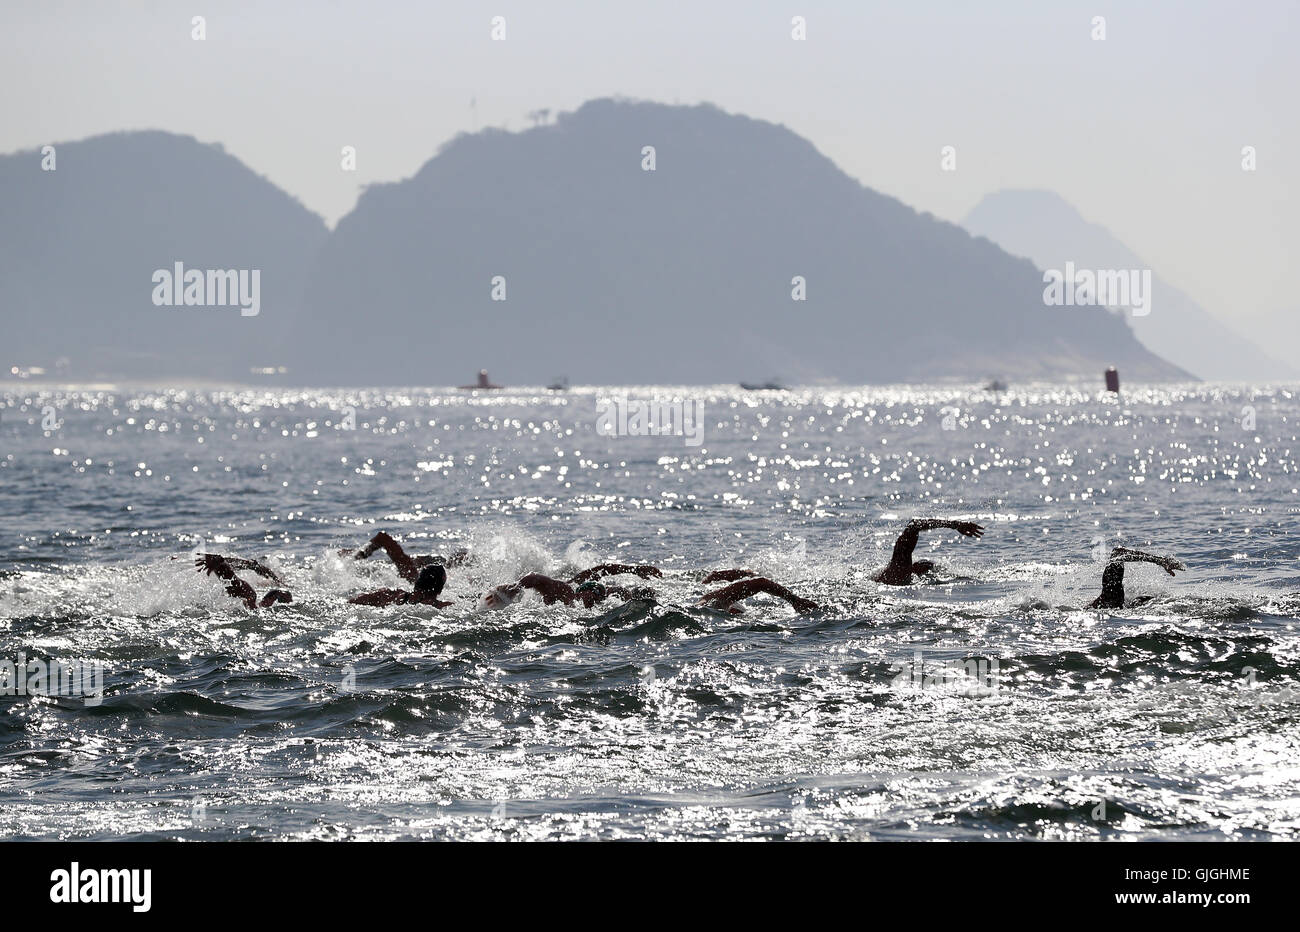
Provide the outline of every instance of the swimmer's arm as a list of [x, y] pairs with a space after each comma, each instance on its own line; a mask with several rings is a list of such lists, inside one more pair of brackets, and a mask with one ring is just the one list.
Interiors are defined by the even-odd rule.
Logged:
[[946, 527], [953, 527], [957, 522], [950, 522], [939, 519], [913, 519], [907, 525], [896, 540], [891, 557], [890, 568], [905, 568], [910, 576], [913, 553], [921, 532]]
[[920, 532], [938, 529], [953, 529], [966, 536], [977, 538], [981, 537], [984, 531], [983, 527], [973, 522], [941, 519], [914, 519], [908, 524], [898, 542], [903, 542], [906, 537], [914, 548]]
[[257, 606], [255, 590], [246, 582], [239, 578], [223, 555], [207, 553], [195, 559], [196, 568], [208, 575], [214, 575], [228, 583], [225, 590], [230, 597], [243, 601], [247, 608], [254, 610]]
[[973, 522], [954, 521], [943, 519], [912, 519], [898, 537], [894, 546], [889, 565], [876, 578], [880, 581], [895, 583], [904, 583], [909, 582], [912, 574], [912, 556], [921, 532], [944, 528], [953, 529], [966, 536], [978, 538], [983, 534], [984, 528]]
[[262, 607], [269, 607], [279, 603], [291, 603], [293, 600], [292, 594], [286, 589], [270, 589], [264, 596], [259, 604]]
[[662, 572], [656, 567], [646, 564], [635, 565], [625, 564], [607, 563], [592, 567], [573, 576], [569, 583], [573, 585], [579, 585], [585, 582], [602, 578], [606, 576], [626, 574], [634, 574], [643, 578], [662, 577]]
[[532, 589], [540, 593], [546, 605], [559, 600], [567, 605], [572, 604], [576, 598], [575, 590], [568, 583], [540, 574], [533, 573], [525, 576], [518, 580], [517, 586]]
[[896, 540], [889, 564], [874, 579], [890, 584], [906, 584], [911, 581], [912, 571], [912, 555], [921, 531], [930, 529], [934, 524], [931, 520], [913, 519], [904, 529]]
[[1109, 562], [1115, 563], [1134, 562], [1147, 562], [1161, 567], [1172, 577], [1176, 571], [1187, 569], [1183, 563], [1171, 557], [1151, 554], [1140, 551], [1122, 547], [1117, 547], [1112, 550]]
[[748, 570], [736, 568], [738, 569], [717, 570], [709, 573], [702, 581], [703, 585], [715, 582], [732, 582], [747, 577], [752, 577], [756, 575], [754, 572]]
[[395, 539], [385, 531], [380, 531], [374, 535], [366, 546], [355, 553], [354, 558], [359, 560], [366, 559], [378, 549], [383, 549], [390, 558], [401, 577], [410, 581], [415, 581], [418, 576], [418, 569], [412, 559]]
[[387, 588], [361, 594], [348, 600], [350, 604], [354, 604], [381, 607], [405, 601], [409, 594], [403, 590]]
[[452, 568], [467, 565], [470, 561], [469, 551], [464, 548], [460, 548], [452, 553], [450, 557], [444, 557], [440, 555], [434, 555], [427, 558], [430, 563], [448, 568]]
[[283, 582], [276, 573], [264, 564], [257, 561], [240, 558], [230, 557], [225, 558], [228, 565], [236, 569], [247, 569], [256, 573], [263, 577], [279, 583]]
[[246, 582], [237, 578], [226, 587], [226, 591], [228, 595], [244, 602], [247, 608], [252, 609], [256, 608], [256, 594], [254, 589]]
[[763, 593], [773, 595], [786, 601], [800, 613], [808, 613], [818, 611], [821, 607], [816, 603], [796, 595], [792, 591], [770, 579], [763, 577], [742, 580], [704, 595], [699, 601], [703, 604], [712, 604], [724, 608], [757, 594]]

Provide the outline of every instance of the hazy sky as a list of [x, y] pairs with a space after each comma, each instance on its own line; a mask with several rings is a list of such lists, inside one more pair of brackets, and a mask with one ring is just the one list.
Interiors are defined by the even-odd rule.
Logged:
[[[1008, 187], [1050, 188], [1120, 237], [1166, 279], [1255, 336], [1267, 316], [1270, 335], [1299, 335], [1300, 299], [1294, 294], [1300, 208], [1300, 4], [1297, 0], [1090, 2], [808, 2], [804, 0], [675, 3], [583, 0], [514, 2], [297, 2], [4, 0], [0, 8], [0, 152], [124, 129], [159, 128], [214, 141], [333, 222], [352, 208], [362, 184], [408, 177], [456, 132], [491, 125], [522, 129], [535, 109], [571, 110], [590, 98], [617, 95], [667, 102], [713, 102], [726, 110], [781, 123], [807, 138], [852, 176], [921, 210], [958, 222], [985, 193]], [[340, 148], [357, 146], [358, 171], [340, 171]], [[1259, 152], [1256, 172], [1241, 170], [1241, 149], [1250, 144]], [[957, 171], [940, 171], [940, 149], [957, 147]], [[791, 18], [807, 19], [807, 41], [791, 40]], [[504, 15], [508, 38], [492, 42], [490, 21]], [[194, 15], [206, 17], [207, 41], [190, 38]], [[1105, 16], [1106, 41], [1091, 39], [1093, 17]], [[1294, 359], [1300, 346], [1260, 340]]]

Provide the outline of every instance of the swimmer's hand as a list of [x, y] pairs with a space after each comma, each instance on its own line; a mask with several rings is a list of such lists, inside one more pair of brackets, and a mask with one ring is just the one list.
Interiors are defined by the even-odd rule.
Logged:
[[229, 573], [229, 568], [224, 557], [218, 554], [206, 553], [194, 560], [196, 569], [209, 575], [217, 575], [226, 578], [234, 574]]
[[278, 583], [283, 583], [279, 576], [271, 569], [258, 561], [235, 557], [228, 557], [218, 554], [206, 553], [194, 560], [197, 569], [209, 575], [216, 575], [225, 579], [234, 578], [234, 569], [248, 569], [263, 577]]
[[1174, 576], [1176, 571], [1185, 571], [1186, 567], [1182, 562], [1175, 559], [1165, 557], [1155, 563], [1162, 567], [1171, 577]]
[[790, 595], [789, 602], [799, 614], [810, 614], [820, 611], [820, 605], [810, 600], [801, 597]]
[[973, 522], [954, 522], [952, 527], [963, 535], [977, 539], [983, 536], [984, 531], [983, 527]]

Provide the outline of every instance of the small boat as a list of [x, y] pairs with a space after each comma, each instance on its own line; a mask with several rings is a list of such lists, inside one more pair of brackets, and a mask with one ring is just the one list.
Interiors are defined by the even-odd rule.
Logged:
[[765, 383], [753, 383], [743, 382], [739, 383], [741, 388], [748, 391], [761, 391], [765, 390], [776, 391], [785, 391], [789, 389], [775, 381], [770, 381]]
[[553, 391], [567, 391], [569, 387], [569, 382], [567, 376], [563, 376], [555, 379], [547, 387], [548, 390]]
[[1006, 383], [998, 379], [994, 379], [984, 386], [984, 391], [999, 392], [1006, 391], [1008, 387]]
[[491, 383], [486, 369], [479, 371], [477, 384], [459, 386], [458, 388], [462, 390], [498, 390], [504, 387]]

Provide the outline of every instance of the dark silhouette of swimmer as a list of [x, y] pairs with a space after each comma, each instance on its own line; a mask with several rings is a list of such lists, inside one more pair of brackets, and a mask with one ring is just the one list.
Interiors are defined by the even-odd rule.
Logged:
[[208, 553], [195, 558], [196, 569], [209, 575], [214, 575], [228, 582], [226, 589], [227, 594], [244, 602], [247, 608], [268, 607], [275, 604], [293, 602], [292, 594], [285, 588], [271, 588], [258, 603], [254, 588], [237, 575], [236, 569], [247, 569], [283, 585], [282, 581], [274, 571], [257, 561]]
[[345, 549], [340, 551], [341, 556], [351, 554], [358, 560], [366, 559], [379, 549], [383, 549], [393, 563], [399, 575], [408, 581], [415, 583], [422, 569], [428, 566], [437, 565], [445, 567], [455, 567], [463, 565], [469, 561], [469, 552], [463, 548], [456, 551], [448, 558], [437, 556], [410, 556], [396, 540], [385, 531], [380, 531], [373, 536], [366, 546], [358, 550]]
[[757, 573], [744, 569], [728, 569], [713, 571], [704, 577], [703, 584], [708, 584], [716, 582], [732, 582], [744, 578], [757, 576]]
[[526, 588], [537, 592], [542, 596], [544, 604], [562, 603], [569, 606], [580, 602], [588, 609], [612, 596], [630, 600], [635, 598], [649, 599], [654, 597], [654, 591], [646, 587], [628, 588], [616, 585], [599, 583], [589, 579], [576, 585], [538, 573], [532, 573], [522, 577], [515, 583], [496, 586], [483, 595], [484, 608], [498, 608], [516, 601]]
[[594, 581], [610, 575], [634, 574], [644, 579], [655, 577], [662, 578], [663, 574], [658, 568], [647, 564], [638, 565], [607, 563], [586, 569], [573, 576], [570, 580], [571, 584], [578, 585], [590, 581]]
[[[237, 575], [236, 569], [248, 569], [276, 582], [283, 582], [270, 568], [256, 561], [208, 553], [195, 559], [196, 569], [227, 581], [226, 593], [243, 602], [248, 609], [292, 602], [294, 597], [286, 588], [273, 588], [258, 602], [254, 588]], [[384, 606], [392, 604], [429, 604], [441, 608], [453, 603], [437, 600], [446, 582], [446, 570], [440, 565], [428, 565], [421, 570], [416, 579], [413, 592], [396, 589], [381, 589], [359, 595], [348, 601], [354, 604]]]
[[[1125, 604], [1125, 594], [1123, 585], [1124, 571], [1124, 564], [1130, 562], [1149, 562], [1161, 567], [1172, 577], [1176, 571], [1186, 569], [1185, 565], [1179, 561], [1170, 557], [1154, 555], [1122, 547], [1114, 547], [1102, 576], [1102, 594], [1090, 604], [1088, 608], [1123, 608]], [[1139, 605], [1151, 600], [1153, 596], [1144, 596], [1131, 601], [1129, 605]]]
[[445, 568], [438, 564], [431, 564], [423, 567], [417, 575], [413, 590], [409, 592], [400, 589], [384, 588], [361, 594], [349, 599], [349, 603], [379, 607], [395, 604], [425, 604], [440, 608], [451, 606], [452, 602], [439, 600], [439, 596], [446, 583], [447, 573]]
[[921, 532], [936, 529], [945, 528], [955, 530], [968, 537], [978, 538], [982, 536], [984, 528], [972, 522], [954, 521], [939, 519], [912, 519], [895, 542], [890, 563], [873, 578], [878, 582], [898, 586], [910, 584], [914, 575], [925, 575], [935, 567], [932, 561], [912, 561], [912, 555]]
[[797, 595], [784, 586], [768, 578], [755, 576], [750, 571], [738, 569], [717, 571], [706, 576], [704, 583], [729, 579], [739, 579], [724, 587], [704, 594], [698, 604], [705, 605], [734, 614], [741, 614], [743, 610], [737, 603], [757, 594], [768, 594], [786, 600], [800, 615], [820, 611], [820, 605]]

